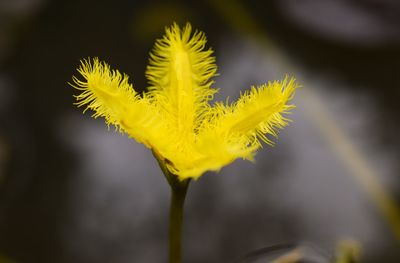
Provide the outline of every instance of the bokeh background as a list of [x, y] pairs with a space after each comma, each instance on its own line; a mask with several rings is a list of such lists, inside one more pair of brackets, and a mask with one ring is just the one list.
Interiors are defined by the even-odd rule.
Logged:
[[137, 90], [143, 91], [147, 86], [144, 73], [150, 51], [155, 39], [163, 35], [164, 27], [176, 22], [182, 25], [188, 21], [196, 28], [206, 32], [210, 47], [214, 48], [220, 75], [215, 80], [220, 91], [215, 100], [236, 99], [241, 91], [270, 80], [281, 79], [287, 74], [295, 75], [303, 87], [296, 95], [292, 124], [281, 132], [274, 147], [267, 146], [259, 152], [255, 164], [238, 160], [218, 173], [207, 173], [191, 185], [186, 204], [184, 232], [184, 261], [190, 263], [219, 262], [236, 262], [252, 251], [281, 244], [300, 244], [306, 247], [314, 259], [326, 263], [335, 253], [337, 246], [347, 239], [361, 250], [361, 262], [400, 263], [400, 124], [399, 120], [400, 70], [400, 2], [396, 0], [272, 0], [268, 1], [212, 0], [207, 1], [61, 0], [0, 0], [0, 262], [85, 263], [167, 262], [167, 220], [169, 200], [169, 188], [149, 150], [106, 126], [102, 119], [95, 120], [72, 105], [76, 91], [67, 85], [75, 73], [80, 59], [96, 56], [129, 75]]

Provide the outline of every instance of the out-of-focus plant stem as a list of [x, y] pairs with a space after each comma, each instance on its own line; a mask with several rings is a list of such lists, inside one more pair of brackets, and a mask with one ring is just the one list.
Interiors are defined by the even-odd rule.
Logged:
[[[306, 112], [311, 120], [328, 142], [339, 158], [346, 166], [352, 175], [364, 189], [368, 196], [380, 211], [386, 220], [398, 242], [400, 242], [400, 208], [398, 203], [388, 190], [381, 184], [378, 174], [361, 151], [352, 142], [337, 122], [324, 107], [318, 94], [309, 88], [314, 84], [302, 80], [304, 88], [301, 93], [302, 99]], [[269, 58], [275, 57], [275, 69], [284, 69], [287, 71], [298, 72], [294, 75], [302, 75], [291, 59], [281, 51], [277, 45], [273, 43], [256, 21], [254, 17], [245, 7], [244, 1], [236, 0], [208, 0], [208, 2], [233, 29], [241, 33], [254, 39], [263, 47]]]

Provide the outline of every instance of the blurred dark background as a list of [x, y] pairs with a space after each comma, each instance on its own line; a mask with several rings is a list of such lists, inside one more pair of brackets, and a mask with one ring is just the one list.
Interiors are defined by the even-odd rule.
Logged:
[[361, 247], [361, 262], [400, 262], [400, 168], [399, 164], [400, 26], [400, 2], [396, 0], [370, 0], [172, 1], [154, 1], [0, 0], [0, 262], [81, 263], [166, 262], [167, 242], [168, 187], [148, 149], [107, 127], [102, 120], [94, 120], [73, 105], [75, 91], [66, 84], [76, 72], [80, 59], [96, 56], [129, 75], [136, 89], [142, 91], [147, 87], [144, 73], [150, 51], [155, 39], [163, 35], [164, 27], [176, 22], [182, 25], [187, 22], [206, 33], [217, 58], [220, 76], [216, 77], [216, 87], [221, 88], [219, 99], [236, 98], [241, 90], [248, 89], [251, 85], [282, 78], [285, 73], [296, 75], [303, 87], [294, 101], [298, 107], [291, 117], [294, 121], [282, 132], [274, 147], [265, 146], [259, 153], [255, 164], [238, 161], [216, 174], [208, 173], [192, 184], [186, 203], [184, 234], [184, 262], [235, 262], [251, 251], [278, 244], [304, 243], [322, 255], [334, 255], [337, 244], [350, 238]]

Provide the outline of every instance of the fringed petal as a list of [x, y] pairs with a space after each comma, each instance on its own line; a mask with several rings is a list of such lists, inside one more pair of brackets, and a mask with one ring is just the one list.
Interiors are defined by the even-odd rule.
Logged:
[[149, 147], [153, 145], [160, 145], [160, 141], [165, 145], [165, 138], [162, 129], [164, 126], [158, 110], [155, 105], [152, 105], [147, 97], [140, 97], [134, 90], [131, 84], [128, 83], [128, 76], [116, 70], [111, 70], [109, 65], [104, 62], [100, 62], [98, 58], [94, 58], [92, 62], [90, 59], [82, 61], [78, 71], [84, 79], [81, 80], [74, 76], [72, 86], [81, 91], [79, 95], [75, 96], [77, 100], [75, 104], [79, 107], [86, 107], [84, 111], [88, 109], [93, 110], [93, 118], [104, 117], [108, 125], [115, 125], [120, 131], [125, 132], [130, 136]]
[[221, 104], [216, 107], [213, 119], [211, 122], [223, 132], [236, 136], [245, 136], [250, 142], [254, 142], [260, 144], [259, 140], [272, 144], [268, 135], [277, 136], [277, 130], [281, 129], [287, 125], [289, 120], [282, 114], [288, 114], [295, 106], [289, 103], [299, 85], [294, 78], [287, 77], [282, 81], [276, 81], [256, 87], [253, 86], [250, 91], [243, 93], [240, 97], [237, 102], [226, 106]]
[[158, 105], [164, 110], [171, 126], [179, 136], [182, 144], [192, 143], [194, 138], [194, 134], [197, 127], [201, 121], [201, 117], [205, 109], [209, 107], [208, 102], [213, 96], [216, 90], [211, 88], [213, 81], [210, 80], [216, 73], [217, 68], [215, 64], [215, 59], [212, 55], [213, 51], [210, 49], [205, 49], [206, 38], [203, 32], [193, 32], [189, 23], [181, 30], [176, 23], [171, 27], [166, 29], [166, 35], [161, 39], [157, 40], [154, 49], [150, 55], [150, 59], [146, 74], [150, 84], [149, 91], [149, 96], [153, 98]]

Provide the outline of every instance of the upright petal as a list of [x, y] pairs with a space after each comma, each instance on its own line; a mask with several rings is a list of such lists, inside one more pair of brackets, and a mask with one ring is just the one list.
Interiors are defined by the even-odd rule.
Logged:
[[182, 30], [175, 24], [171, 27], [166, 29], [166, 35], [161, 39], [157, 40], [153, 51], [150, 55], [149, 65], [147, 68], [146, 75], [150, 83], [149, 94], [164, 111], [171, 127], [180, 138], [178, 144], [183, 146], [194, 141], [195, 131], [201, 121], [201, 117], [204, 111], [208, 106], [208, 102], [213, 96], [216, 91], [210, 87], [213, 82], [209, 79], [216, 75], [216, 70], [215, 59], [212, 55], [212, 50], [205, 49], [206, 39], [204, 33], [195, 31], [192, 35], [192, 30], [189, 23]]

